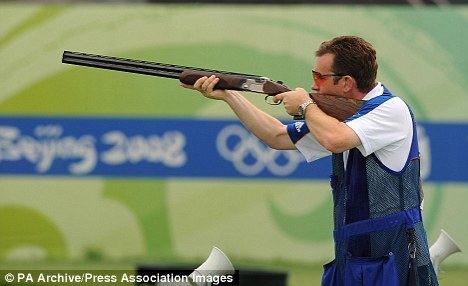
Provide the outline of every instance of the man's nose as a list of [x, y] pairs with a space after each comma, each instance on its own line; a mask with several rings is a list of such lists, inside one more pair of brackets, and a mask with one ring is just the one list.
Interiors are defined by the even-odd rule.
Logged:
[[318, 92], [319, 88], [318, 87], [314, 82], [313, 85], [311, 87], [312, 90]]

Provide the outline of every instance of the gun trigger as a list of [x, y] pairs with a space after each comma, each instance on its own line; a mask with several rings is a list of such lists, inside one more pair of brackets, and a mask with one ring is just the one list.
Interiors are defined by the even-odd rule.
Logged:
[[282, 103], [282, 100], [278, 101], [279, 102], [274, 102], [273, 99], [271, 99], [269, 98], [275, 96], [273, 95], [266, 95], [264, 99], [265, 99], [266, 102], [270, 105], [278, 105]]

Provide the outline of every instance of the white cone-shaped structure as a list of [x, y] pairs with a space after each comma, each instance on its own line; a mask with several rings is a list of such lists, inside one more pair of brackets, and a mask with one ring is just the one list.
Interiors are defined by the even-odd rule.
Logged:
[[199, 276], [219, 276], [231, 274], [234, 274], [235, 271], [233, 266], [228, 257], [217, 247], [213, 247], [211, 252], [209, 256], [204, 263], [203, 263], [190, 274], [189, 278], [194, 285], [201, 286], [206, 286], [211, 284], [205, 281], [213, 281], [206, 277], [204, 278]]
[[438, 274], [439, 266], [446, 258], [452, 254], [457, 252], [461, 252], [460, 248], [454, 240], [441, 228], [441, 232], [436, 242], [429, 249], [431, 261], [434, 267], [436, 274]]
[[[213, 247], [211, 252], [207, 259], [197, 268], [191, 273], [188, 277], [189, 282], [161, 282], [156, 285], [161, 286], [208, 286], [212, 284], [211, 282], [213, 282], [221, 276], [225, 276], [230, 274], [234, 274], [235, 270], [232, 264], [226, 255], [217, 247]], [[214, 284], [220, 284], [218, 283], [213, 283]]]

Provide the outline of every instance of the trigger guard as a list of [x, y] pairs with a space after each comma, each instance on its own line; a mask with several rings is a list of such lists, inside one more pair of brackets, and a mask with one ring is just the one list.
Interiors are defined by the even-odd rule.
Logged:
[[268, 100], [269, 96], [270, 97], [274, 95], [266, 95], [265, 98], [264, 98], [267, 103], [271, 105], [278, 105], [282, 103], [282, 100], [281, 100], [277, 102], [276, 103]]

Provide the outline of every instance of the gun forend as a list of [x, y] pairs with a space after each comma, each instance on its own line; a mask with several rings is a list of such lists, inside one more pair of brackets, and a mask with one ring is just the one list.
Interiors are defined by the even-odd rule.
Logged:
[[220, 79], [218, 83], [216, 84], [215, 89], [223, 89], [240, 90], [244, 90], [244, 84], [248, 78], [239, 76], [231, 75], [225, 75], [218, 73], [204, 71], [192, 70], [185, 70], [180, 74], [179, 79], [184, 84], [192, 85], [199, 79], [205, 76], [208, 77], [214, 75]]
[[271, 80], [265, 77], [253, 77], [230, 74], [217, 73], [197, 70], [184, 70], [180, 75], [179, 80], [183, 83], [190, 85], [193, 85], [200, 77], [214, 75], [219, 78], [219, 82], [215, 85], [214, 89], [224, 89], [231, 90], [248, 91], [271, 95], [275, 95], [290, 90], [288, 87], [282, 84]]

